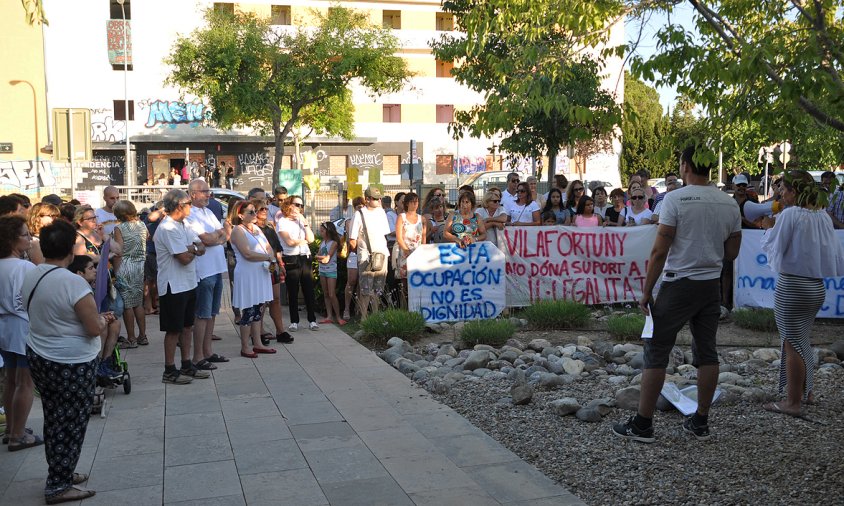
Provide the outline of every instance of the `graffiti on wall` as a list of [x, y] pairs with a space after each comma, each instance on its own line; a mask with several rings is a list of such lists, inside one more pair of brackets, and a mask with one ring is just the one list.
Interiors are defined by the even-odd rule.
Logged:
[[453, 163], [454, 173], [457, 174], [472, 174], [486, 171], [486, 158], [482, 156], [468, 157], [470, 156], [462, 156], [462, 157], [454, 159]]
[[[109, 63], [112, 65], [132, 65], [131, 22], [130, 20], [123, 21], [122, 19], [109, 19], [107, 22], [107, 44]], [[125, 40], [126, 46], [123, 45]]]
[[349, 155], [349, 166], [365, 169], [378, 167], [379, 168], [383, 166], [383, 155], [380, 153], [358, 153]]
[[33, 160], [25, 160], [21, 161], [0, 161], [0, 187], [11, 187], [19, 191], [33, 190], [45, 186], [54, 186], [56, 183], [56, 176], [50, 161], [44, 160], [37, 162]]
[[91, 137], [93, 142], [121, 142], [125, 140], [126, 130], [126, 122], [121, 120], [114, 120], [114, 114], [111, 108], [91, 108]]
[[139, 108], [148, 110], [145, 127], [149, 128], [162, 125], [174, 128], [181, 124], [186, 124], [192, 127], [198, 126], [211, 118], [211, 111], [209, 107], [200, 101], [188, 102], [161, 100], [157, 99], [155, 100], [143, 100], [138, 103]]
[[234, 182], [235, 189], [246, 191], [254, 187], [272, 188], [272, 179], [273, 159], [267, 151], [239, 153], [236, 160], [236, 171], [238, 175]]

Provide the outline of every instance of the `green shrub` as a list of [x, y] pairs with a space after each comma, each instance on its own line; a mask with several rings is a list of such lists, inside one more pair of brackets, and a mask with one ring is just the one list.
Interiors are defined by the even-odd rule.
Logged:
[[466, 322], [462, 329], [460, 337], [463, 342], [469, 346], [473, 346], [477, 344], [484, 344], [497, 347], [503, 345], [514, 334], [516, 329], [514, 325], [507, 320], [496, 319], [490, 320], [479, 320]]
[[769, 332], [776, 332], [777, 328], [773, 309], [755, 308], [741, 308], [732, 312], [732, 319], [739, 327], [753, 330]]
[[542, 329], [555, 329], [582, 328], [587, 324], [591, 317], [591, 310], [588, 306], [575, 302], [564, 300], [558, 300], [556, 301], [541, 301], [527, 307], [523, 310], [522, 314], [533, 328]]
[[617, 339], [627, 340], [640, 338], [645, 324], [645, 317], [633, 313], [622, 316], [610, 316], [607, 321], [607, 329], [611, 336]]
[[368, 338], [380, 343], [384, 343], [392, 337], [399, 337], [408, 341], [412, 341], [421, 335], [425, 327], [425, 322], [421, 314], [404, 310], [391, 308], [371, 314], [361, 322], [361, 329], [364, 330]]

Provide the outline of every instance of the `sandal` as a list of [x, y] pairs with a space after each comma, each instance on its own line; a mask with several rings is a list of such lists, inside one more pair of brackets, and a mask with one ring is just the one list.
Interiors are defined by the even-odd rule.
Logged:
[[138, 348], [138, 341], [136, 340], [124, 340], [126, 341], [119, 342], [119, 348], [122, 349], [134, 349]]
[[8, 451], [13, 452], [37, 446], [44, 444], [44, 440], [40, 436], [32, 434], [26, 434], [18, 439], [11, 438], [8, 445]]
[[215, 353], [205, 359], [206, 361], [214, 363], [218, 363], [229, 362], [229, 359], [221, 355]]
[[197, 369], [209, 371], [218, 369], [217, 368], [217, 367], [206, 359], [204, 359], [194, 364]]
[[74, 485], [78, 485], [88, 480], [89, 476], [88, 474], [82, 473], [77, 473], [73, 472], [72, 482]]
[[[9, 443], [10, 437], [8, 433], [4, 433], [3, 437], [2, 442], [4, 445]], [[30, 428], [25, 428], [24, 432], [31, 435], [34, 434], [33, 430]]]
[[137, 344], [142, 345], [144, 346], [149, 345], [149, 341], [147, 337], [145, 336], [140, 336], [137, 341]]
[[92, 490], [83, 489], [74, 485], [60, 494], [52, 496], [46, 497], [45, 500], [48, 505], [66, 502], [83, 500], [94, 496], [96, 492]]

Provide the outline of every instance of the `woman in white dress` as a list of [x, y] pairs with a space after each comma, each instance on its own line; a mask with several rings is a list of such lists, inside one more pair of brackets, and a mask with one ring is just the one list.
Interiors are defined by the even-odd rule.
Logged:
[[518, 184], [517, 195], [517, 199], [508, 210], [509, 218], [508, 225], [516, 225], [525, 226], [529, 225], [538, 226], [541, 224], [540, 217], [540, 209], [539, 204], [532, 200], [529, 186], [527, 182], [523, 182]]
[[[232, 306], [240, 309], [240, 319], [236, 322], [240, 328], [241, 346], [241, 356], [248, 358], [256, 358], [261, 353], [276, 353], [275, 349], [262, 347], [261, 337], [263, 306], [273, 300], [270, 265], [275, 259], [272, 248], [257, 223], [256, 210], [251, 201], [244, 200], [237, 203], [231, 219], [233, 227], [231, 235], [231, 242], [236, 259], [234, 282], [232, 294]], [[252, 349], [248, 348], [251, 336]]]

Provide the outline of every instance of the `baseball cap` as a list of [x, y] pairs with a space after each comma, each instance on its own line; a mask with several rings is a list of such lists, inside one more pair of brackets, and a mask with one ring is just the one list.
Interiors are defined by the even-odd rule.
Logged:
[[51, 194], [44, 196], [41, 200], [42, 203], [46, 203], [58, 206], [62, 205], [63, 201], [62, 200], [58, 195], [54, 194]]
[[739, 174], [733, 177], [733, 185], [737, 185], [741, 184], [748, 185], [748, 180], [746, 176], [742, 174]]
[[378, 187], [371, 186], [366, 189], [364, 194], [366, 198], [381, 199], [382, 196], [381, 191]]

